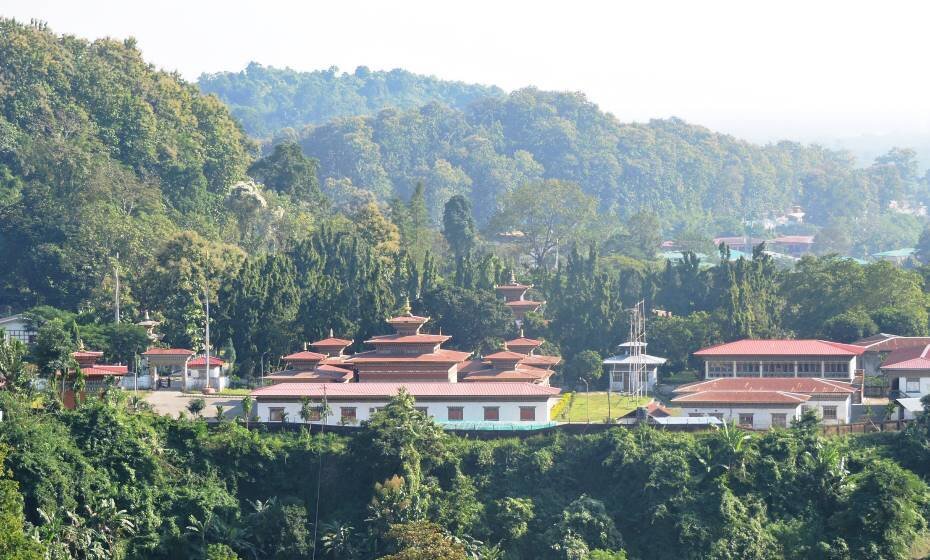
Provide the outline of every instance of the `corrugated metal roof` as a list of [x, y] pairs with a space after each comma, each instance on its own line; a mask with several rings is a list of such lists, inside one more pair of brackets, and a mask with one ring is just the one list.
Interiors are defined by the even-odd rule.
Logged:
[[696, 382], [680, 386], [674, 390], [680, 394], [714, 390], [731, 391], [779, 391], [804, 394], [853, 394], [856, 390], [850, 383], [816, 378], [789, 377], [781, 378], [765, 378], [729, 377]]
[[693, 354], [699, 357], [726, 356], [837, 356], [850, 357], [863, 354], [865, 349], [860, 346], [820, 340], [800, 339], [788, 339], [762, 340], [744, 339], [736, 341], [717, 345], [702, 349]]
[[671, 402], [682, 404], [801, 404], [810, 399], [809, 395], [800, 394], [781, 391], [716, 391], [712, 390], [686, 394], [673, 398]]
[[921, 345], [916, 347], [903, 348], [893, 351], [885, 360], [881, 365], [881, 369], [908, 370], [930, 370], [930, 345]]

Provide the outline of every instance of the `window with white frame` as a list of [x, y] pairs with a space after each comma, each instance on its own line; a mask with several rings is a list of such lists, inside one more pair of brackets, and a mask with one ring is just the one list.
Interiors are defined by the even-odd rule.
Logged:
[[732, 376], [733, 372], [733, 366], [732, 362], [707, 362], [707, 375], [709, 378], [718, 377], [723, 377]]
[[797, 375], [800, 377], [821, 377], [821, 362], [798, 362], [797, 367]]
[[794, 377], [794, 362], [764, 362], [762, 365], [762, 373], [764, 377]]
[[739, 426], [744, 427], [752, 427], [754, 419], [754, 413], [739, 413], [738, 420]]
[[920, 378], [910, 378], [910, 377], [906, 379], [906, 389], [905, 389], [907, 393], [920, 393]]
[[823, 413], [821, 418], [826, 421], [830, 420], [837, 421], [837, 406], [824, 406], [822, 409]]
[[787, 427], [787, 413], [772, 413], [772, 427], [785, 428]]
[[824, 377], [849, 377], [849, 362], [824, 362]]
[[284, 407], [270, 407], [269, 410], [269, 421], [274, 422], [279, 422], [283, 421], [284, 415]]

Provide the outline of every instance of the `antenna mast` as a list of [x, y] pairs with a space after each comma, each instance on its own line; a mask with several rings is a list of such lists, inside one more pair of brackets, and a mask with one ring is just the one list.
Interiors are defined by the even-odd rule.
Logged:
[[648, 396], [648, 374], [646, 366], [643, 360], [644, 348], [646, 344], [645, 335], [645, 321], [644, 300], [640, 300], [631, 310], [630, 319], [630, 356], [631, 360], [630, 367], [630, 391], [633, 396], [639, 397]]

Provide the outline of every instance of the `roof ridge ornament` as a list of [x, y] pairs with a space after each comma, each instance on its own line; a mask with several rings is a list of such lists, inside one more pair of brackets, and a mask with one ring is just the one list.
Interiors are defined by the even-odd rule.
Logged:
[[401, 311], [401, 314], [409, 317], [412, 316], [412, 310], [411, 308], [409, 296], [405, 296], [405, 300], [404, 305]]
[[330, 338], [334, 338], [334, 331], [332, 327], [329, 330], [329, 336]]
[[514, 285], [518, 284], [515, 276], [515, 272], [513, 268], [511, 268], [510, 271], [510, 284]]

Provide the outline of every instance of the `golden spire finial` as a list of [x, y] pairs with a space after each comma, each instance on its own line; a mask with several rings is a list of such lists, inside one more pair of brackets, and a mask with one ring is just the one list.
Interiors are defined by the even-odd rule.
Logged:
[[303, 350], [306, 351], [307, 351], [308, 347], [308, 345], [306, 341], [303, 344]]
[[85, 352], [85, 346], [83, 341], [80, 337], [78, 340], [78, 350], [83, 352], [84, 350]]
[[402, 315], [411, 316], [412, 316], [412, 312], [410, 303], [409, 296], [405, 296], [405, 300], [404, 305], [402, 309]]
[[330, 328], [329, 332], [329, 336], [330, 338], [334, 338], [334, 333], [333, 328]]
[[524, 330], [522, 326], [521, 325], [520, 332], [520, 338], [524, 338]]
[[510, 284], [517, 284], [517, 281], [515, 276], [515, 272], [513, 268], [511, 268], [510, 273]]

